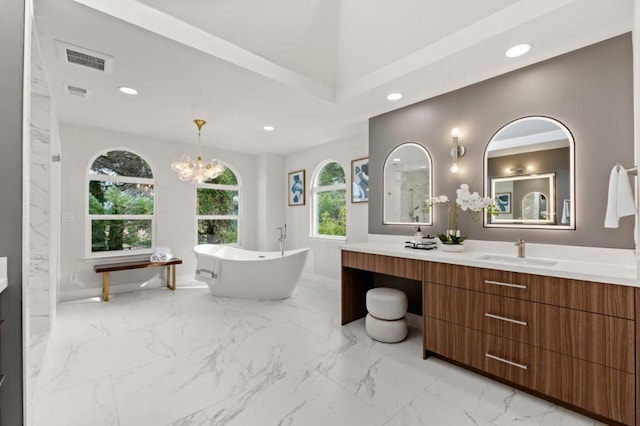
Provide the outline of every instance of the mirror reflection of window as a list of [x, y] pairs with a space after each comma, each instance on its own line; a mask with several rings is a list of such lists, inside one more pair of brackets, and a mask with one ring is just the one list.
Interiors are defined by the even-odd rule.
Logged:
[[416, 143], [405, 143], [395, 148], [386, 159], [384, 166], [384, 195], [383, 199], [384, 207], [383, 224], [398, 224], [431, 225], [431, 212], [424, 212], [424, 201], [432, 197], [432, 175], [431, 158], [425, 148]]
[[[500, 128], [488, 143], [485, 153], [485, 194], [495, 199], [500, 213], [496, 216], [484, 218], [487, 227], [510, 227], [575, 229], [574, 190], [574, 140], [568, 129], [558, 121], [548, 117], [534, 116], [516, 120]], [[538, 214], [531, 212], [524, 213], [524, 201], [527, 194], [537, 192], [542, 195], [538, 198]], [[554, 178], [535, 180], [539, 177], [552, 175]]]
[[523, 197], [522, 206], [522, 218], [525, 220], [545, 220], [549, 217], [549, 213], [547, 209], [547, 199], [546, 195], [540, 192], [530, 192]]

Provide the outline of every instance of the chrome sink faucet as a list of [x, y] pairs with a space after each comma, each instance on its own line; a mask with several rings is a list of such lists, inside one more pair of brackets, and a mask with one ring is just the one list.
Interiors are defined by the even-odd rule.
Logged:
[[515, 243], [514, 244], [518, 249], [518, 255], [517, 253], [518, 258], [524, 258], [525, 256], [525, 240], [521, 238]]

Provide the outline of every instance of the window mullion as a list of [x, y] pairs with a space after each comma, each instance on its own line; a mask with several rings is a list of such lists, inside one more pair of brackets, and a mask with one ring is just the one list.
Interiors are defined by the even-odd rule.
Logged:
[[145, 185], [154, 185], [155, 182], [154, 179], [134, 177], [122, 176], [101, 175], [93, 174], [89, 174], [89, 180], [92, 181], [113, 182], [122, 183], [129, 183]]
[[93, 214], [88, 214], [89, 218], [92, 220], [152, 220], [156, 217], [153, 215], [113, 215], [103, 214], [99, 215]]

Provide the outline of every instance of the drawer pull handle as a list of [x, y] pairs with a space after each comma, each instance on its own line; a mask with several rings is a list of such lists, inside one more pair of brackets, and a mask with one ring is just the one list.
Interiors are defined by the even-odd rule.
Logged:
[[525, 285], [506, 283], [496, 281], [488, 280], [483, 281], [487, 284], [502, 286], [507, 287], [523, 289], [527, 289], [527, 286]]
[[508, 364], [525, 370], [528, 370], [528, 366], [504, 359], [488, 353], [485, 353], [485, 356], [494, 360]]
[[524, 326], [526, 326], [529, 324], [526, 322], [512, 319], [488, 313], [483, 314], [489, 318], [491, 318], [516, 324]]

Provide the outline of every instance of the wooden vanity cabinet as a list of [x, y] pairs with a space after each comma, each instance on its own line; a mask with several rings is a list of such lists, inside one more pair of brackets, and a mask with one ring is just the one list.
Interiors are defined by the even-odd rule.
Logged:
[[636, 321], [636, 307], [640, 308], [640, 290], [632, 287], [450, 264], [342, 250], [342, 323], [346, 324], [366, 315], [366, 292], [373, 287], [374, 275], [381, 274], [409, 279], [422, 286], [423, 342], [423, 356], [436, 355], [491, 377], [612, 424], [640, 425], [636, 411], [640, 382], [640, 344], [640, 321]]
[[436, 354], [470, 367], [493, 377], [549, 397], [600, 418], [628, 425], [636, 424], [636, 353], [635, 292], [630, 287], [439, 263], [423, 262], [424, 355]]

